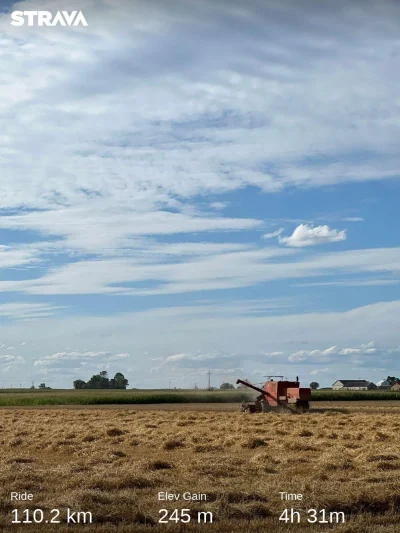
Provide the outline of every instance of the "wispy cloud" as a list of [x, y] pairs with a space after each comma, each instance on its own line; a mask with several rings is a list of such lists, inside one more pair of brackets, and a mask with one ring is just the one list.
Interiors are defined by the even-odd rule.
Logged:
[[[37, 279], [18, 281], [0, 282], [0, 291], [17, 291], [33, 295], [84, 294], [117, 294], [145, 296], [219, 290], [253, 286], [265, 282], [277, 280], [298, 280], [303, 278], [353, 274], [362, 282], [365, 275], [388, 273], [398, 277], [400, 270], [400, 248], [392, 248], [349, 250], [332, 253], [317, 253], [303, 258], [295, 248], [254, 248], [231, 250], [227, 246], [226, 253], [218, 253], [218, 245], [214, 248], [210, 245], [206, 254], [207, 246], [194, 245], [188, 258], [176, 261], [166, 260], [171, 254], [148, 255], [144, 250], [142, 258], [84, 260], [62, 266]], [[143, 287], [143, 282], [155, 284], [151, 287]], [[331, 282], [322, 278], [321, 282]], [[184, 246], [179, 253], [183, 253]]]
[[[49, 317], [53, 315], [63, 308], [63, 306], [57, 306], [57, 305], [33, 303], [21, 302], [9, 302], [11, 303], [0, 304], [0, 316], [14, 320], [35, 320]], [[25, 345], [27, 343], [22, 343], [21, 346]]]
[[358, 287], [381, 286], [385, 286], [396, 285], [400, 283], [400, 279], [380, 279], [354, 279], [346, 280], [324, 281], [318, 282], [296, 283], [296, 286], [303, 287], [321, 287], [325, 286], [350, 287]]
[[278, 237], [283, 233], [284, 229], [282, 228], [279, 229], [273, 232], [267, 233], [262, 236], [262, 238], [266, 240], [271, 239], [277, 237]]
[[342, 220], [346, 222], [364, 222], [364, 218], [360, 217], [344, 217]]

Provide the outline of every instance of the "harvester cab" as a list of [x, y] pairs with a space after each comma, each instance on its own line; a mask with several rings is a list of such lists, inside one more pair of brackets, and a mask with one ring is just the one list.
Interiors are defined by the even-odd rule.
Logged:
[[[249, 382], [238, 379], [236, 383], [241, 384], [254, 390], [260, 393], [255, 402], [243, 402], [241, 405], [241, 411], [250, 413], [289, 410], [293, 408], [298, 412], [305, 412], [309, 410], [309, 402], [311, 399], [311, 389], [300, 387], [298, 376], [295, 381], [286, 381], [283, 376], [267, 376], [267, 380], [262, 388], [257, 387]], [[279, 378], [278, 380], [273, 378]]]

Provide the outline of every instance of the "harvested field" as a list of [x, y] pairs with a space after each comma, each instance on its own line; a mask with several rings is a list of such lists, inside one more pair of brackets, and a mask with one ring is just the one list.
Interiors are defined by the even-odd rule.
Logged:
[[[398, 531], [400, 455], [399, 434], [400, 424], [398, 404], [358, 405], [351, 402], [343, 406], [324, 404], [306, 415], [278, 414], [241, 415], [236, 412], [217, 412], [222, 406], [205, 406], [208, 410], [202, 411], [174, 406], [175, 410], [147, 408], [102, 408], [0, 409], [0, 435], [3, 453], [1, 459], [1, 504], [0, 531], [70, 532], [66, 525], [10, 525], [12, 508], [42, 509], [47, 517], [52, 509], [59, 508], [62, 522], [67, 508], [93, 513], [93, 525], [73, 526], [78, 530], [102, 532], [183, 531], [237, 532], [242, 531], [300, 532], [305, 531], [352, 533], [394, 533]], [[278, 520], [285, 507], [302, 511], [311, 508], [346, 513], [346, 524], [307, 524], [305, 514], [301, 524], [287, 524]], [[158, 524], [161, 508], [172, 509], [190, 508], [193, 521], [188, 525]], [[159, 502], [156, 495], [162, 491], [181, 495], [185, 492], [207, 494], [207, 501]], [[10, 491], [25, 491], [34, 493], [33, 503], [10, 502]], [[304, 494], [304, 502], [282, 502], [279, 496], [280, 491]], [[197, 511], [213, 512], [213, 523], [196, 525]]]
[[[239, 401], [215, 403], [210, 402], [200, 403], [177, 403], [143, 404], [128, 404], [124, 405], [114, 404], [109, 404], [105, 405], [99, 404], [88, 405], [70, 404], [63, 405], [62, 409], [82, 410], [86, 409], [91, 410], [109, 410], [158, 411], [223, 411], [238, 412]], [[400, 411], [400, 401], [396, 400], [383, 402], [379, 401], [370, 400], [368, 401], [314, 401], [310, 403], [313, 412], [322, 412], [327, 409], [332, 412], [339, 412], [346, 413], [354, 411], [359, 412], [361, 407], [363, 412], [383, 412]], [[30, 410], [60, 410], [60, 406], [56, 405], [34, 405], [29, 407]], [[20, 410], [21, 406], [6, 405], [0, 406], [0, 410]]]

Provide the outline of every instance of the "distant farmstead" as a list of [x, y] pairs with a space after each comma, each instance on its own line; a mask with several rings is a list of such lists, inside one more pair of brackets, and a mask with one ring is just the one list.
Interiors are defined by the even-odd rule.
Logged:
[[391, 389], [395, 391], [400, 391], [400, 382], [396, 383], [392, 386], [392, 388]]
[[365, 380], [337, 380], [332, 386], [332, 390], [372, 390], [378, 387], [372, 382]]
[[391, 387], [391, 385], [389, 381], [384, 379], [381, 380], [376, 383], [376, 384], [379, 389], [390, 389]]

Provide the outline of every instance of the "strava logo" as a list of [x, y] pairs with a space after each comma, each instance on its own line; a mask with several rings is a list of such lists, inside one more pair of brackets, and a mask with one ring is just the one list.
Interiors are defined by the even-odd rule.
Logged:
[[81, 11], [72, 11], [69, 13], [66, 11], [59, 11], [54, 15], [48, 11], [15, 11], [11, 13], [11, 25], [16, 26], [22, 26], [25, 24], [28, 26], [48, 26], [52, 27], [57, 25], [64, 26], [75, 27], [80, 25], [84, 26], [88, 26], [86, 19]]

